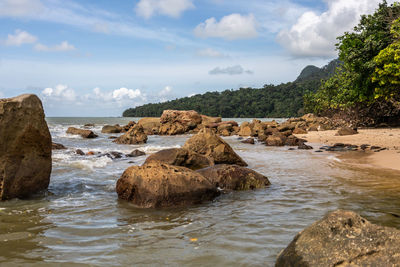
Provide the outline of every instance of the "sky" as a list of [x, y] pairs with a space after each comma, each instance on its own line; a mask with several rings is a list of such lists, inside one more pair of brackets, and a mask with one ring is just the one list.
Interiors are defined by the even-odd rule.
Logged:
[[120, 116], [125, 109], [147, 103], [159, 102], [206, 92], [245, 87], [261, 87], [265, 84], [278, 84], [295, 80], [304, 66], [313, 65], [321, 67], [338, 56], [335, 49], [336, 37], [352, 29], [357, 24], [361, 14], [372, 14], [381, 1], [377, 0], [112, 0], [0, 0], [0, 97], [11, 97], [26, 93], [35, 93], [42, 99], [46, 116]]

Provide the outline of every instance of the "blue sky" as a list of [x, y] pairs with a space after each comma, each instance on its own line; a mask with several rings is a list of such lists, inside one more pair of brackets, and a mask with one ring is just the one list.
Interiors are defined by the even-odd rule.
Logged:
[[372, 13], [380, 1], [376, 0], [155, 0], [5, 0], [0, 0], [0, 97], [10, 97], [25, 93], [35, 93], [43, 100], [46, 116], [119, 116], [125, 108], [152, 102], [158, 102], [204, 92], [251, 86], [260, 87], [265, 84], [277, 84], [294, 80], [305, 65], [323, 66], [337, 56], [334, 46], [335, 37], [351, 30], [356, 24], [361, 14]]

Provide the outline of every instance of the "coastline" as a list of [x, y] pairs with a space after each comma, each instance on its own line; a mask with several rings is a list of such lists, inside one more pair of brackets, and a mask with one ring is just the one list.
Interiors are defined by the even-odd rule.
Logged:
[[373, 167], [389, 169], [400, 171], [400, 128], [381, 128], [379, 129], [358, 129], [359, 134], [343, 136], [336, 136], [336, 130], [320, 131], [312, 131], [305, 134], [297, 134], [296, 137], [306, 139], [310, 143], [329, 145], [333, 145], [336, 143], [350, 144], [359, 146], [365, 144], [382, 147], [388, 149], [380, 152], [365, 151], [366, 160], [365, 162]]

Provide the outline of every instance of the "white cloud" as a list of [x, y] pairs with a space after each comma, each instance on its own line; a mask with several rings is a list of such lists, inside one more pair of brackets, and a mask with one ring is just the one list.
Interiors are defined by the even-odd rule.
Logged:
[[166, 86], [164, 89], [159, 92], [159, 96], [165, 96], [169, 95], [172, 91], [172, 87], [170, 86]]
[[46, 52], [57, 52], [72, 51], [76, 49], [73, 45], [70, 44], [66, 41], [64, 41], [60, 43], [60, 44], [52, 46], [47, 46], [40, 43], [36, 44], [33, 48], [37, 51]]
[[183, 12], [194, 7], [192, 0], [141, 0], [135, 7], [136, 14], [147, 19], [151, 17], [156, 14], [166, 15], [167, 16], [176, 18], [180, 16]]
[[207, 49], [202, 49], [198, 50], [196, 54], [199, 56], [204, 57], [217, 58], [221, 58], [228, 57], [228, 56], [218, 51], [211, 48], [205, 48]]
[[218, 75], [222, 74], [229, 75], [239, 75], [244, 73], [249, 74], [253, 74], [254, 72], [250, 70], [244, 70], [244, 68], [240, 65], [236, 65], [234, 66], [223, 68], [217, 67], [209, 71], [209, 74], [212, 75]]
[[74, 90], [70, 88], [66, 85], [58, 84], [54, 89], [52, 88], [45, 88], [42, 92], [42, 94], [46, 100], [50, 100], [62, 101], [66, 100], [67, 101], [74, 101], [76, 98], [76, 94]]
[[0, 16], [22, 17], [23, 17], [30, 14], [40, 12], [43, 8], [43, 6], [40, 0], [0, 0]]
[[194, 30], [195, 35], [202, 38], [207, 38], [212, 37], [223, 38], [228, 40], [243, 39], [248, 39], [257, 37], [258, 33], [256, 27], [256, 22], [255, 18], [253, 14], [245, 15], [236, 14], [232, 14], [222, 18], [218, 23], [214, 17], [207, 19], [204, 23], [200, 23]]
[[374, 12], [381, 0], [327, 0], [328, 10], [320, 14], [312, 11], [308, 11], [302, 14], [291, 28], [280, 31], [277, 37], [278, 42], [286, 48], [292, 55], [302, 57], [333, 57], [337, 55], [334, 44], [337, 43], [336, 37], [340, 36], [346, 31], [351, 31], [355, 25], [359, 22], [360, 15]]
[[20, 46], [23, 44], [31, 44], [36, 42], [37, 41], [37, 37], [34, 36], [25, 31], [24, 31], [17, 29], [14, 35], [10, 34], [8, 34], [8, 38], [4, 41], [4, 44], [8, 46]]
[[112, 94], [113, 99], [118, 100], [122, 100], [127, 98], [129, 99], [133, 99], [137, 98], [142, 97], [142, 94], [140, 90], [138, 89], [132, 90], [134, 89], [128, 89], [123, 87], [123, 88], [118, 89], [113, 91]]

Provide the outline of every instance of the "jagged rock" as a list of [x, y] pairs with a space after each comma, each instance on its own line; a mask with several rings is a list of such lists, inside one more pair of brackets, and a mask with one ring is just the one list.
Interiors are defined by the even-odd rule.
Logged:
[[291, 135], [287, 137], [285, 141], [285, 145], [288, 146], [299, 146], [299, 145], [304, 143], [305, 141], [305, 140], [297, 138], [296, 136], [292, 135]]
[[49, 130], [46, 122], [41, 100], [35, 95], [24, 94], [13, 98], [4, 99], [0, 99], [0, 200], [4, 200], [18, 197], [21, 198], [48, 188], [52, 166], [52, 142]]
[[182, 148], [170, 148], [172, 149], [167, 149], [159, 151], [156, 153], [149, 156], [146, 160], [144, 164], [155, 163], [153, 162], [163, 163], [176, 166], [182, 166], [194, 170], [195, 170], [204, 168], [215, 165], [212, 159], [208, 157], [198, 153]]
[[221, 164], [196, 171], [205, 177], [216, 187], [218, 187], [223, 190], [246, 190], [264, 188], [270, 184], [268, 178], [250, 169], [243, 167], [235, 165], [231, 165]]
[[291, 132], [295, 129], [296, 125], [297, 124], [286, 122], [284, 123], [283, 123], [277, 127], [278, 131], [283, 132], [287, 131], [291, 131]]
[[128, 129], [130, 129], [136, 125], [136, 122], [132, 121], [129, 121], [128, 124], [122, 127], [121, 128], [121, 132], [126, 132], [130, 130]]
[[184, 125], [178, 122], [174, 122], [176, 123], [167, 123], [161, 124], [160, 128], [159, 129], [159, 134], [162, 135], [176, 135], [183, 134], [187, 133], [190, 129], [190, 127], [186, 125]]
[[186, 111], [174, 110], [164, 110], [162, 115], [160, 119], [161, 124], [172, 123], [178, 123], [191, 129], [193, 129], [199, 124], [201, 124], [202, 120], [202, 118], [200, 114], [193, 110]]
[[210, 157], [214, 160], [215, 164], [234, 164], [242, 166], [248, 166], [241, 157], [235, 153], [233, 149], [223, 140], [219, 137], [209, 128], [202, 129], [198, 134], [191, 137], [185, 144], [183, 148], [194, 151], [205, 156]]
[[52, 150], [59, 150], [68, 149], [62, 144], [52, 142]]
[[160, 118], [146, 117], [148, 118], [143, 118], [138, 121], [137, 125], [139, 125], [143, 127], [144, 131], [145, 134], [150, 135], [156, 135], [159, 133], [159, 129], [161, 124], [160, 122]]
[[68, 134], [75, 135], [79, 135], [84, 138], [95, 138], [99, 136], [94, 133], [94, 132], [90, 130], [80, 129], [73, 127], [69, 127], [66, 132]]
[[217, 188], [203, 176], [187, 168], [157, 163], [151, 163], [141, 166], [133, 166], [127, 169], [117, 182], [116, 189], [119, 198], [126, 200], [139, 207], [146, 208], [155, 208], [186, 205], [197, 204], [202, 202], [211, 200], [219, 195]]
[[101, 132], [104, 133], [120, 133], [122, 130], [122, 126], [121, 128], [118, 124], [116, 125], [106, 125], [102, 128]]
[[289, 245], [286, 249], [281, 252], [277, 259], [275, 267], [308, 266], [378, 266], [382, 267], [391, 266], [398, 266], [400, 261], [400, 231], [394, 228], [379, 226], [371, 223], [354, 212], [341, 210], [337, 210], [328, 214], [321, 220], [316, 222], [299, 233]]
[[137, 157], [141, 156], [146, 155], [146, 153], [140, 150], [136, 149], [134, 150], [130, 153], [125, 156], [130, 157]]
[[337, 131], [336, 135], [339, 136], [351, 135], [358, 134], [358, 132], [356, 128], [344, 127], [342, 128], [341, 128]]
[[221, 117], [211, 117], [209, 116], [201, 115], [202, 120], [201, 124], [207, 127], [208, 127], [213, 124], [219, 123], [223, 120], [222, 119]]
[[128, 131], [128, 132], [114, 140], [113, 142], [120, 144], [142, 144], [147, 142], [147, 136], [144, 132], [144, 130], [142, 126], [138, 124], [137, 124]]

